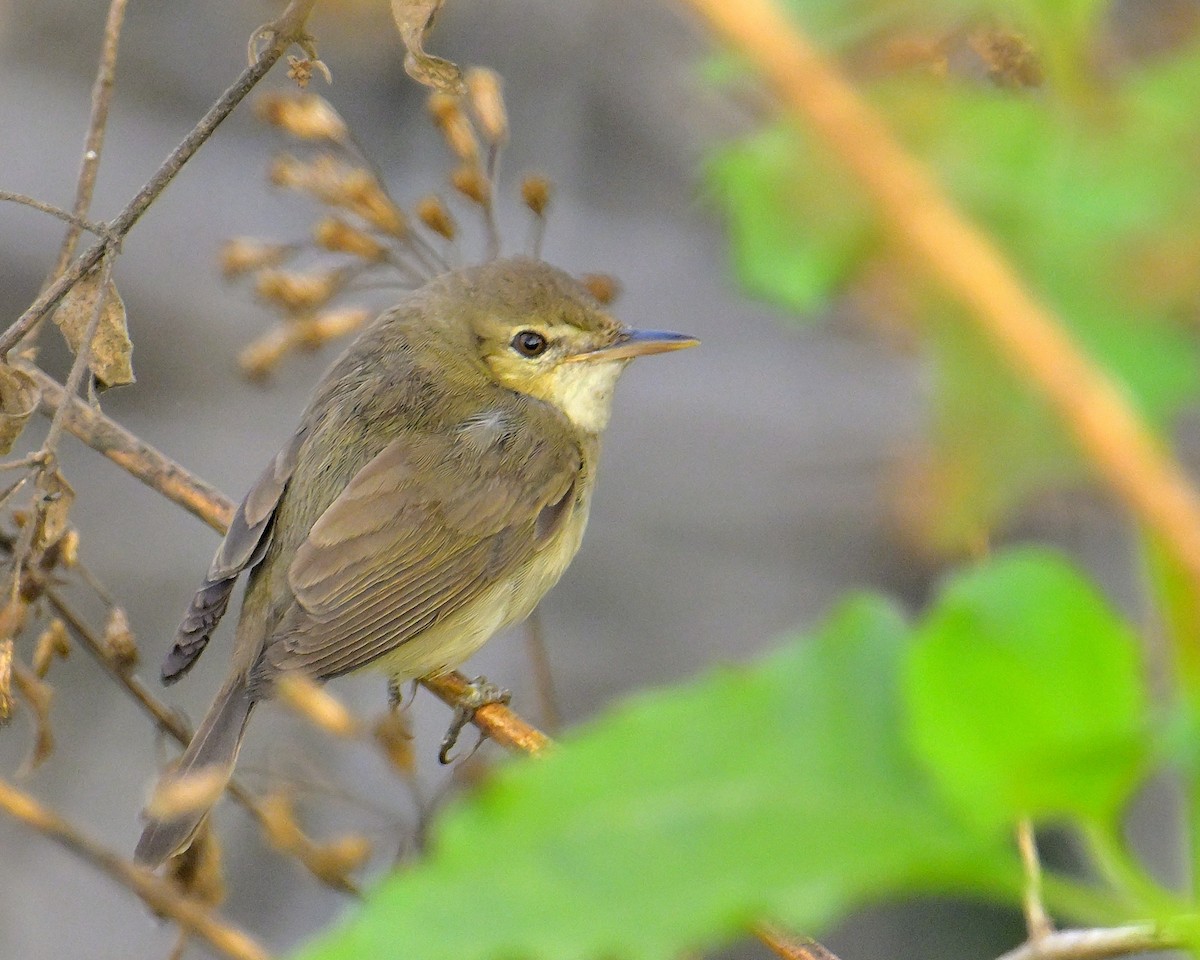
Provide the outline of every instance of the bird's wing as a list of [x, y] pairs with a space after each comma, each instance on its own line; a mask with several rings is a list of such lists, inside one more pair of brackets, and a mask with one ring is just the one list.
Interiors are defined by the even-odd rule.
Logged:
[[307, 431], [299, 430], [267, 467], [240, 504], [219, 547], [203, 583], [193, 598], [177, 632], [172, 648], [163, 662], [161, 673], [163, 683], [171, 683], [181, 678], [199, 658], [226, 609], [238, 575], [259, 563], [270, 544], [275, 510], [293, 472]]
[[297, 669], [322, 679], [357, 669], [424, 631], [521, 567], [550, 538], [569, 511], [582, 463], [581, 452], [559, 417], [548, 410], [528, 409], [519, 418], [497, 412], [470, 419], [448, 434], [408, 433], [393, 441], [362, 468], [315, 523], [287, 573], [296, 604], [285, 614], [267, 647], [260, 669], [270, 674]]

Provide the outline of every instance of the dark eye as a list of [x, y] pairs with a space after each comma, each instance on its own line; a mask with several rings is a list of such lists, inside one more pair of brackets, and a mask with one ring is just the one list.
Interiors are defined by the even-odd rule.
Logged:
[[513, 338], [510, 345], [516, 351], [526, 357], [536, 357], [544, 353], [548, 346], [548, 340], [541, 334], [532, 330], [524, 330], [517, 333]]

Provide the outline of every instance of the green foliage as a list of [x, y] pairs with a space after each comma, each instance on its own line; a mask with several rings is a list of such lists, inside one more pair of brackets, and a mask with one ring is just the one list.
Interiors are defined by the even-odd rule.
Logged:
[[[1010, 553], [953, 580], [914, 629], [884, 600], [863, 596], [845, 603], [820, 630], [752, 666], [725, 669], [688, 685], [644, 695], [581, 731], [545, 758], [514, 763], [471, 798], [445, 813], [425, 863], [383, 882], [347, 926], [304, 954], [306, 960], [372, 960], [402, 953], [406, 960], [483, 960], [487, 958], [663, 958], [728, 942], [764, 917], [813, 934], [863, 903], [925, 891], [1016, 899], [1022, 886], [1010, 832], [1022, 816], [1078, 826], [1084, 838], [1106, 837], [1102, 853], [1111, 860], [1119, 814], [1145, 773], [1157, 731], [1148, 723], [1135, 639], [1084, 578], [1059, 557], [1041, 550]], [[1140, 877], [1106, 892], [1054, 874], [1046, 883], [1051, 902], [1087, 919], [1130, 920], [1149, 904]]]
[[[1103, 3], [1024, 0], [1004, 6], [1004, 27], [1019, 30], [1039, 56], [1045, 79], [1042, 89], [1000, 90], [962, 70], [940, 79], [924, 71], [885, 75], [864, 88], [902, 140], [923, 159], [968, 216], [988, 230], [1039, 297], [1054, 309], [1090, 356], [1118, 379], [1149, 422], [1161, 428], [1200, 393], [1200, 346], [1181, 322], [1200, 297], [1200, 183], [1193, 174], [1200, 146], [1200, 51], [1193, 50], [1101, 80], [1094, 69]], [[958, 547], [994, 527], [1035, 490], [1076, 480], [1083, 470], [1064, 433], [1038, 399], [1002, 365], [954, 305], [932, 290], [916, 285], [919, 317], [933, 367], [935, 450], [930, 468], [931, 540]], [[849, 289], [888, 246], [857, 188], [803, 131], [777, 125], [716, 150], [707, 167], [707, 183], [729, 223], [735, 268], [750, 292], [809, 314]], [[838, 24], [881, 22], [934, 39], [956, 23], [996, 22], [989, 5], [970, 0], [812, 5], [792, 2], [798, 20], [836, 50], [882, 43], [878, 30], [847, 31]], [[920, 284], [920, 272], [905, 261], [904, 284]], [[959, 56], [975, 56], [968, 42]]]
[[1022, 810], [1034, 817], [1074, 816], [1085, 821], [1112, 823], [1144, 771], [1147, 718], [1136, 638], [1079, 573], [1047, 552], [1031, 550], [1008, 555], [985, 567], [961, 574], [949, 584], [917, 632], [908, 667], [909, 722], [915, 746], [964, 813], [995, 825], [1009, 824]]

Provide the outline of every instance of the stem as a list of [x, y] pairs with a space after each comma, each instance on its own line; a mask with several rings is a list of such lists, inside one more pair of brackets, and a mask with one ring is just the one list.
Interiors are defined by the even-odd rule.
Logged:
[[153, 910], [176, 921], [183, 929], [205, 941], [217, 951], [234, 960], [269, 960], [269, 955], [264, 948], [242, 931], [220, 920], [204, 906], [178, 893], [173, 886], [147, 869], [130, 863], [82, 833], [61, 817], [42, 806], [35, 798], [0, 779], [0, 809], [51, 839], [136, 894]]
[[1055, 316], [1034, 298], [988, 236], [955, 208], [922, 164], [901, 147], [881, 120], [772, 0], [683, 0], [726, 42], [760, 70], [785, 105], [802, 118], [856, 179], [900, 244], [916, 253], [928, 273], [965, 306], [1000, 356], [1045, 397], [1099, 473], [1141, 522], [1156, 532], [1182, 566], [1194, 588], [1200, 592], [1200, 498], [1181, 467], [1128, 404], [1123, 389], [1085, 357]]

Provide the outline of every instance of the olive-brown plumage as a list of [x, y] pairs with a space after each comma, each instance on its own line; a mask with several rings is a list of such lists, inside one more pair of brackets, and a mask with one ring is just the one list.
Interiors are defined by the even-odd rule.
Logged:
[[[174, 682], [196, 661], [221, 617], [240, 573], [249, 571], [229, 676], [170, 779], [214, 768], [230, 775], [253, 703], [269, 696], [279, 676], [294, 669], [319, 682], [374, 663], [397, 681], [442, 673], [460, 664], [496, 631], [525, 617], [562, 574], [578, 548], [586, 523], [601, 433], [607, 423], [613, 385], [631, 357], [695, 344], [686, 336], [630, 331], [605, 314], [577, 281], [537, 260], [499, 260], [438, 277], [383, 315], [357, 339], [320, 381], [294, 435], [246, 495], [189, 610], [163, 668], [164, 682]], [[207, 811], [149, 819], [135, 854], [140, 861], [154, 865], [185, 848]]]

